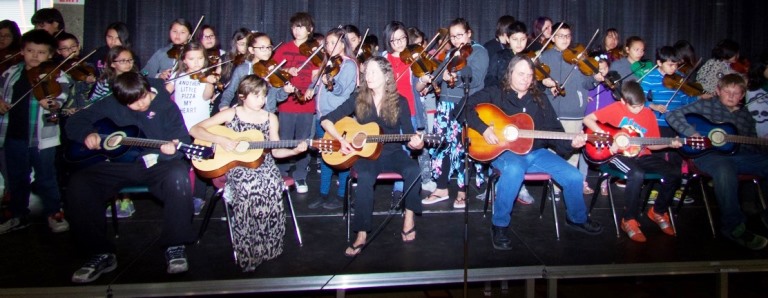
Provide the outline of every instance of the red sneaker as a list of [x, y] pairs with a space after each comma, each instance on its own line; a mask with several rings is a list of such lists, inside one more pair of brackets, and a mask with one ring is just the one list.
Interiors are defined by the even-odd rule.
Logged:
[[646, 238], [640, 229], [640, 224], [634, 219], [626, 220], [622, 219], [621, 227], [624, 232], [626, 232], [630, 239], [637, 242], [646, 242]]
[[655, 213], [654, 208], [650, 207], [646, 215], [659, 226], [664, 233], [671, 236], [675, 236], [675, 233], [670, 222], [669, 213], [666, 212], [661, 215]]

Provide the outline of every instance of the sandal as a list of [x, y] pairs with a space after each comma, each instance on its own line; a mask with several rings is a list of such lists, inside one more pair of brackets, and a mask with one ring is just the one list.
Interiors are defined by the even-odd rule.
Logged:
[[456, 209], [462, 209], [466, 207], [466, 193], [464, 192], [458, 192], [456, 199], [453, 204], [453, 208]]
[[[403, 231], [402, 230], [401, 235], [403, 238], [403, 242], [405, 243], [409, 243], [415, 241], [415, 233], [416, 231], [415, 226], [408, 231]], [[414, 238], [412, 239], [408, 239], [409, 235], [410, 235], [413, 234], [414, 236]]]
[[600, 187], [601, 195], [604, 196], [608, 196], [608, 182], [609, 181], [605, 180], [601, 183]]
[[422, 200], [422, 204], [427, 205], [433, 204], [449, 199], [449, 196], [446, 192], [446, 194], [442, 196], [440, 195], [436, 195], [434, 192], [431, 194], [426, 198]]
[[355, 245], [351, 245], [346, 248], [348, 249], [352, 249], [352, 253], [348, 253], [345, 249], [344, 255], [348, 257], [354, 257], [358, 255], [362, 252], [362, 248], [365, 246], [365, 242], [361, 244]]

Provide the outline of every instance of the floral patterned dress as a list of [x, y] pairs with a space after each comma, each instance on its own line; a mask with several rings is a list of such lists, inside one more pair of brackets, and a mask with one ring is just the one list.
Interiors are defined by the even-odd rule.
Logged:
[[[225, 198], [232, 208], [232, 228], [233, 248], [237, 255], [237, 262], [244, 271], [253, 271], [263, 261], [272, 259], [280, 255], [283, 250], [283, 240], [285, 233], [285, 219], [284, 208], [281, 198], [284, 182], [271, 154], [265, 152], [262, 164], [257, 168], [236, 167], [228, 171], [225, 193]], [[243, 122], [236, 114], [226, 126], [238, 132], [257, 129], [267, 136], [269, 135], [269, 120], [258, 124]]]

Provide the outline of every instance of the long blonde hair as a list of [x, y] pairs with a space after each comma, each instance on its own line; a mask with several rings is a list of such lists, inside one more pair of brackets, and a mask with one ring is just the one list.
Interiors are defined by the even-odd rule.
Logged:
[[[399, 104], [399, 99], [400, 95], [397, 92], [396, 85], [391, 65], [385, 57], [375, 56], [366, 61], [367, 64], [374, 63], [378, 64], [385, 78], [385, 92], [381, 109], [381, 113], [380, 117], [389, 125], [394, 125], [397, 123], [401, 107]], [[358, 118], [366, 118], [372, 113], [376, 113], [376, 108], [374, 103], [372, 90], [368, 86], [364, 73], [360, 80], [359, 90], [356, 100], [356, 109], [355, 113]]]

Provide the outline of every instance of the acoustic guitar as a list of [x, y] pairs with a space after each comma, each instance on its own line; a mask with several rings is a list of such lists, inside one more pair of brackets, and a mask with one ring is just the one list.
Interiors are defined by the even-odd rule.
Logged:
[[[572, 140], [574, 137], [586, 135], [581, 133], [571, 133], [534, 130], [534, 122], [530, 115], [523, 113], [518, 113], [510, 116], [505, 113], [495, 105], [487, 103], [481, 103], [476, 106], [476, 110], [480, 119], [491, 127], [500, 142], [494, 145], [487, 143], [481, 133], [471, 128], [467, 131], [470, 142], [468, 153], [472, 158], [482, 162], [487, 162], [493, 160], [505, 151], [510, 151], [517, 154], [527, 154], [532, 148], [535, 139]], [[593, 133], [591, 134], [586, 134], [588, 143], [599, 144], [611, 141], [610, 135]]]
[[[334, 126], [339, 133], [350, 143], [355, 150], [351, 153], [346, 155], [336, 151], [331, 152], [327, 152], [322, 155], [323, 160], [330, 166], [336, 169], [347, 169], [351, 167], [358, 158], [377, 159], [381, 153], [382, 147], [382, 143], [393, 142], [408, 142], [414, 134], [380, 134], [382, 129], [374, 122], [368, 123], [364, 125], [359, 124], [357, 121], [350, 117], [345, 117], [335, 123]], [[428, 134], [421, 134], [426, 146], [437, 146], [442, 142], [439, 136]], [[324, 136], [324, 140], [334, 140], [333, 136], [326, 132]]]
[[761, 146], [768, 146], [768, 139], [764, 138], [743, 136], [739, 135], [735, 126], [729, 123], [714, 123], [700, 115], [696, 114], [687, 114], [685, 117], [688, 123], [691, 124], [700, 135], [705, 136], [710, 140], [711, 146], [700, 148], [681, 148], [681, 151], [685, 154], [692, 157], [697, 157], [709, 153], [715, 152], [723, 154], [732, 154], [736, 152], [740, 144], [745, 144]]
[[264, 155], [263, 154], [265, 149], [285, 148], [293, 148], [302, 142], [307, 142], [308, 146], [317, 149], [321, 152], [328, 152], [340, 150], [338, 141], [332, 140], [321, 139], [266, 141], [262, 132], [255, 129], [242, 132], [237, 132], [225, 126], [219, 125], [206, 128], [210, 133], [229, 138], [238, 141], [238, 145], [231, 151], [220, 149], [213, 143], [197, 139], [193, 143], [203, 146], [209, 146], [214, 148], [214, 154], [212, 158], [204, 160], [193, 160], [192, 163], [200, 176], [207, 178], [215, 178], [223, 175], [230, 169], [239, 166], [252, 168], [256, 168], [262, 164]]

